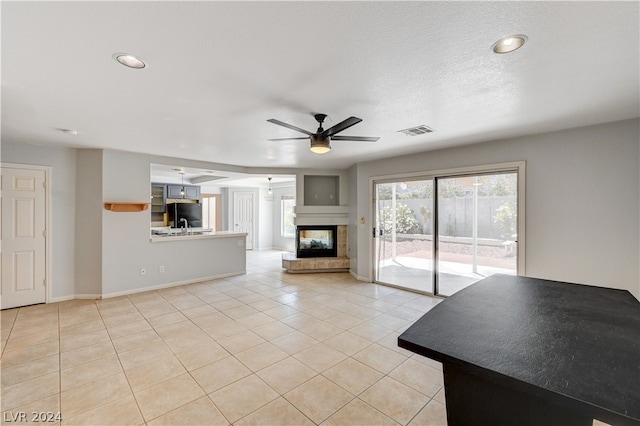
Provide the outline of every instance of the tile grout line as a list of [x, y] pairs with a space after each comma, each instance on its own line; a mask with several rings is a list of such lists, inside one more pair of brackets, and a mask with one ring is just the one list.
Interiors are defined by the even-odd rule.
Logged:
[[[185, 370], [191, 379], [193, 380], [203, 393], [206, 398], [211, 402], [216, 409], [226, 420], [228, 425], [232, 425], [232, 423], [224, 414], [220, 408], [210, 396], [202, 387], [195, 377], [193, 377], [192, 371], [189, 370], [180, 359], [171, 347], [169, 347], [172, 353], [172, 354]], [[150, 420], [151, 421], [166, 415], [194, 402], [190, 401], [183, 405], [174, 409], [170, 412], [164, 413], [154, 419]], [[185, 316], [188, 321], [208, 336], [210, 337], [203, 329], [190, 318]], [[178, 308], [169, 301], [166, 301], [169, 303], [183, 315], [185, 314]], [[216, 313], [221, 312], [205, 301], [194, 295], [196, 297], [201, 300], [206, 304], [216, 309]], [[233, 356], [228, 352], [228, 350], [220, 345], [227, 352], [229, 356]], [[157, 333], [154, 326], [151, 325], [154, 330]], [[161, 340], [165, 340], [160, 336], [159, 336]], [[211, 340], [215, 342], [215, 338]], [[165, 298], [161, 295], [160, 296], [164, 298]]]
[[[113, 348], [119, 364], [126, 381], [139, 414], [145, 425], [148, 423], [145, 418], [136, 396], [121, 360], [120, 355], [115, 346], [113, 342], [113, 339], [104, 320], [104, 318], [98, 304], [96, 302], [96, 308], [104, 325], [106, 331], [109, 337], [109, 341]], [[127, 296], [127, 300], [132, 304], [138, 313], [144, 317], [132, 301]], [[109, 403], [101, 405], [101, 406], [105, 406]], [[119, 400], [125, 397], [118, 399]]]

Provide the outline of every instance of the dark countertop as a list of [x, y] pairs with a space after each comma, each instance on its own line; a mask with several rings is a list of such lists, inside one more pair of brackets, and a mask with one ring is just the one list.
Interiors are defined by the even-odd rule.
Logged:
[[436, 360], [491, 375], [497, 380], [512, 377], [523, 391], [555, 398], [559, 402], [573, 404], [602, 421], [636, 424], [640, 419], [640, 303], [627, 291], [507, 275], [493, 275], [453, 295], [432, 309], [401, 335], [398, 340], [399, 346]]

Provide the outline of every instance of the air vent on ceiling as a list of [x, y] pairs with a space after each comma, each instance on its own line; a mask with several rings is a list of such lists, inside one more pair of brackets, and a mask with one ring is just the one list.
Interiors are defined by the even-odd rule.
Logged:
[[434, 132], [435, 130], [425, 125], [422, 125], [418, 126], [402, 130], [397, 131], [403, 133], [408, 136], [415, 136], [428, 133]]

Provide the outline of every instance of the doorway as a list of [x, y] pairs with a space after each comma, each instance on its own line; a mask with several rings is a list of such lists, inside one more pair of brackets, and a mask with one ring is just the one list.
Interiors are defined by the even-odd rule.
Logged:
[[481, 279], [496, 273], [516, 275], [524, 273], [523, 251], [519, 243], [523, 241], [524, 219], [519, 213], [524, 209], [524, 163], [511, 163], [506, 166], [446, 171], [420, 176], [397, 177], [373, 180], [374, 206], [374, 281], [433, 295], [449, 296]]
[[2, 247], [1, 263], [2, 267], [1, 280], [1, 308], [4, 309], [47, 302], [47, 285], [48, 269], [47, 265], [48, 193], [48, 178], [50, 171], [49, 167], [3, 164], [1, 173], [2, 181], [1, 219]]
[[202, 214], [202, 224], [203, 228], [211, 229], [215, 231], [218, 231], [222, 230], [222, 195], [218, 194], [201, 194]]

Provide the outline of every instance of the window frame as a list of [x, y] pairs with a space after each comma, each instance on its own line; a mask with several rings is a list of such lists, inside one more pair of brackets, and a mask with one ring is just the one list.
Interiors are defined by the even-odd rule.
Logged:
[[[290, 227], [285, 224], [287, 217], [287, 211], [291, 211], [292, 220], [294, 220], [295, 216], [296, 197], [293, 195], [284, 195], [280, 197], [280, 236], [283, 238], [295, 238], [295, 221], [293, 224], [293, 229], [290, 234], [285, 231]], [[292, 203], [290, 206], [286, 205]]]

